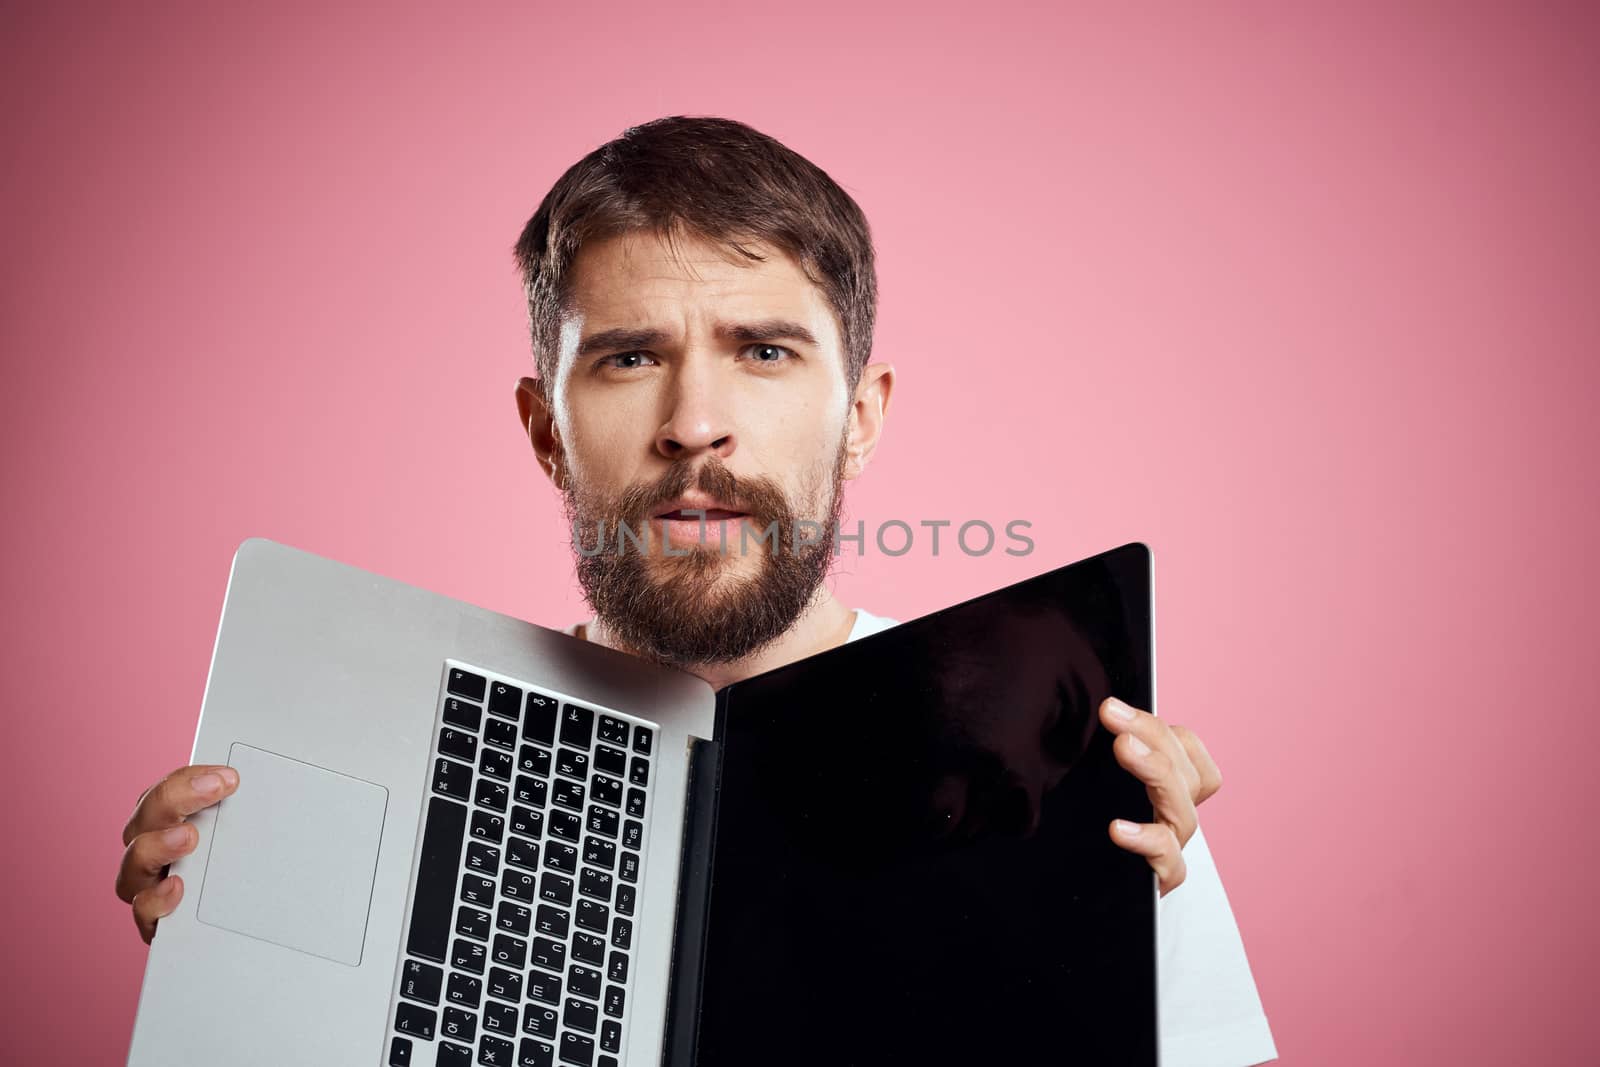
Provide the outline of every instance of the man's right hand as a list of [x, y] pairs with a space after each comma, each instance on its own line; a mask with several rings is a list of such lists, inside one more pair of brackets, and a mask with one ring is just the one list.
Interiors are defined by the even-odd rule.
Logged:
[[123, 831], [124, 851], [116, 883], [117, 896], [130, 906], [142, 940], [150, 944], [159, 919], [173, 912], [183, 895], [182, 878], [163, 875], [164, 867], [194, 850], [198, 843], [198, 832], [185, 818], [222, 800], [237, 788], [239, 774], [230, 767], [218, 765], [197, 765], [178, 769], [155, 784], [142, 795]]

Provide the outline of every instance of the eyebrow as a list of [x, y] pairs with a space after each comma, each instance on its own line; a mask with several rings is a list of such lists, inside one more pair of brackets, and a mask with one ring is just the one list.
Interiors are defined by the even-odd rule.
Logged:
[[[750, 343], [774, 340], [792, 340], [815, 346], [820, 344], [811, 331], [798, 322], [780, 318], [770, 318], [751, 322], [719, 324], [715, 331], [718, 338], [743, 343]], [[670, 341], [669, 335], [663, 330], [620, 327], [601, 331], [581, 340], [577, 348], [576, 356], [580, 359], [601, 352], [616, 352], [653, 347]]]

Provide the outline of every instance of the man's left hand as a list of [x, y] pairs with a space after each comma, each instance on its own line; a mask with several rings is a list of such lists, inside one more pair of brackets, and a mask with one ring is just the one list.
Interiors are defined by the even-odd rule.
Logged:
[[1110, 697], [1100, 705], [1100, 722], [1116, 736], [1112, 747], [1118, 762], [1146, 785], [1156, 822], [1140, 824], [1116, 818], [1108, 829], [1114, 844], [1147, 858], [1158, 877], [1161, 896], [1185, 881], [1186, 865], [1181, 851], [1198, 827], [1196, 806], [1221, 788], [1220, 772], [1198, 737], [1185, 727], [1168, 724], [1151, 714]]

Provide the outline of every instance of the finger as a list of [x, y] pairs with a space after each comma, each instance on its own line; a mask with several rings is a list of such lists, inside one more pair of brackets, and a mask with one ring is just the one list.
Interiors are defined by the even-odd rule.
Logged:
[[1220, 770], [1197, 735], [1186, 727], [1174, 724], [1169, 729], [1184, 750], [1196, 772], [1198, 779], [1198, 785], [1195, 791], [1195, 803], [1198, 804], [1216, 793], [1222, 784]]
[[1148, 746], [1137, 734], [1129, 733], [1116, 738], [1113, 744], [1113, 752], [1118, 762], [1145, 784], [1155, 819], [1171, 827], [1177, 835], [1180, 845], [1187, 843], [1197, 827], [1197, 815], [1193, 798], [1188, 784], [1165, 752]]
[[183, 897], [183, 884], [180, 876], [171, 876], [135, 896], [132, 902], [132, 912], [141, 937], [147, 945], [152, 942], [158, 920], [172, 913]]
[[197, 811], [216, 803], [234, 791], [238, 783], [238, 774], [233, 768], [221, 765], [198, 765], [181, 768], [168, 775], [145, 793], [138, 803], [123, 832], [123, 841], [126, 846], [139, 834], [172, 826]]
[[177, 859], [193, 850], [198, 841], [198, 831], [187, 822], [168, 829], [143, 833], [134, 838], [125, 851], [116, 882], [117, 897], [131, 904], [136, 896], [161, 881], [163, 868]]
[[1143, 824], [1117, 819], [1110, 824], [1110, 835], [1114, 843], [1128, 851], [1145, 857], [1157, 875], [1162, 897], [1186, 879], [1186, 865], [1178, 840], [1170, 827], [1160, 823]]
[[1112, 733], [1119, 735], [1132, 733], [1152, 748], [1164, 752], [1179, 771], [1190, 793], [1192, 802], [1197, 802], [1201, 779], [1198, 769], [1193, 765], [1188, 752], [1176, 733], [1177, 727], [1171, 726], [1156, 716], [1112, 697], [1101, 703], [1100, 719]]

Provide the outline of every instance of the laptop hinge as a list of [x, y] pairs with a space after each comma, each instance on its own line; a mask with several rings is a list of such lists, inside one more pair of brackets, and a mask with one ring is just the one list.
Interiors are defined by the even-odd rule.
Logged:
[[716, 741], [692, 739], [688, 767], [682, 855], [680, 863], [680, 880], [662, 1060], [664, 1067], [693, 1067], [697, 1046], [704, 963], [710, 903], [712, 864], [721, 774], [721, 745]]

